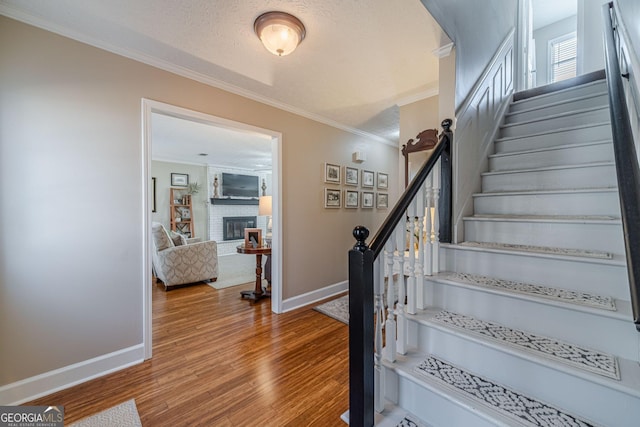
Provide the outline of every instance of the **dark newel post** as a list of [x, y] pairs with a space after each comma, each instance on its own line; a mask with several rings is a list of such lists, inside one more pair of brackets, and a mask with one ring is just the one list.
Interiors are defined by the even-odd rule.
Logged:
[[352, 231], [357, 243], [349, 253], [349, 425], [353, 427], [369, 427], [374, 425], [374, 318], [373, 289], [373, 268], [374, 254], [365, 243], [370, 231], [364, 226], [358, 226]]
[[442, 143], [446, 145], [443, 150], [441, 157], [441, 183], [439, 213], [440, 222], [439, 241], [445, 243], [451, 243], [452, 239], [452, 168], [451, 157], [452, 133], [450, 129], [452, 125], [452, 119], [445, 119], [441, 124], [444, 130], [443, 132], [447, 137], [442, 140]]

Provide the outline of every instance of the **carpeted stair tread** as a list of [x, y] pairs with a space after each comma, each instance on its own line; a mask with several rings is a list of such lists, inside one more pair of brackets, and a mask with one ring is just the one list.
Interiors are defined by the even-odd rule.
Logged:
[[495, 411], [512, 420], [514, 425], [545, 427], [552, 425], [560, 427], [567, 426], [579, 426], [583, 427], [596, 425], [568, 413], [495, 383], [487, 379], [466, 371], [430, 355], [413, 369], [419, 376], [461, 393], [468, 398]]
[[494, 323], [477, 319], [472, 317], [443, 310], [433, 316], [432, 321], [487, 339], [528, 352], [533, 353], [538, 356], [562, 363], [572, 367], [620, 381], [620, 372], [616, 357], [596, 350], [585, 348], [553, 338], [545, 337]]
[[464, 220], [495, 221], [528, 222], [554, 222], [577, 223], [619, 224], [621, 224], [621, 219], [612, 216], [604, 215], [528, 215], [506, 214], [476, 214], [472, 216], [465, 217]]
[[469, 241], [460, 243], [460, 246], [494, 249], [507, 250], [555, 255], [592, 258], [603, 259], [613, 259], [613, 253], [591, 250], [537, 246], [490, 242], [475, 242]]
[[567, 289], [558, 288], [490, 277], [475, 274], [452, 272], [446, 272], [438, 274], [437, 278], [485, 287], [543, 298], [605, 310], [616, 311], [615, 303], [613, 297], [602, 295]]

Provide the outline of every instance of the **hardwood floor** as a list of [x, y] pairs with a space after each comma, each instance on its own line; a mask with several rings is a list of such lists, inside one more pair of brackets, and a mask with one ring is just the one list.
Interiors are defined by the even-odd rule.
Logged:
[[343, 426], [340, 415], [348, 409], [348, 326], [308, 308], [278, 315], [271, 313], [269, 299], [250, 306], [249, 301], [240, 299], [240, 290], [251, 289], [252, 284], [217, 290], [205, 284], [165, 291], [155, 284], [153, 292], [153, 358], [141, 364], [33, 401], [30, 405], [65, 405], [65, 425], [135, 397], [143, 426]]

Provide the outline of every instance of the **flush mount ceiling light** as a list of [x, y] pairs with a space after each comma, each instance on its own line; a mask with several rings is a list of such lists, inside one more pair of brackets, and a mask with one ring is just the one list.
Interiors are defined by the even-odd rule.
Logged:
[[306, 32], [304, 25], [298, 18], [285, 12], [271, 11], [261, 15], [254, 21], [254, 31], [260, 39], [267, 50], [278, 56], [285, 56], [293, 52], [301, 41], [304, 39]]

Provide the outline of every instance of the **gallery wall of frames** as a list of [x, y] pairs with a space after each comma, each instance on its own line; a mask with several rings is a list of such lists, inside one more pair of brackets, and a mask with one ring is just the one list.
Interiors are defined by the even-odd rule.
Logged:
[[328, 186], [324, 188], [324, 207], [337, 209], [341, 208], [352, 209], [388, 209], [388, 199], [389, 177], [387, 173], [329, 163], [324, 163], [324, 181]]

